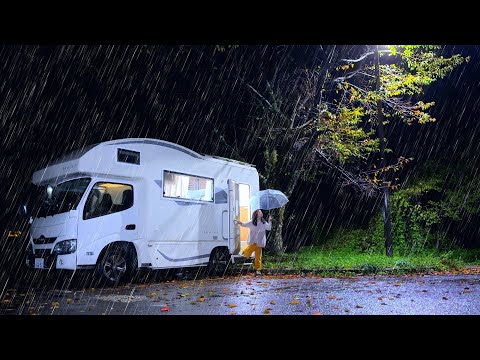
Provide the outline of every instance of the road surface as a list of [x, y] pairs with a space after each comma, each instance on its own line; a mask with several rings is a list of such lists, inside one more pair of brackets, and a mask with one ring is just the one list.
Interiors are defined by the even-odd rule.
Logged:
[[242, 275], [233, 277], [178, 280], [141, 284], [129, 284], [115, 288], [96, 288], [76, 289], [72, 286], [66, 289], [30, 288], [16, 290], [3, 288], [0, 299], [0, 314], [61, 315], [71, 314], [108, 315], [318, 315], [369, 315], [460, 314], [465, 315], [480, 314], [480, 275], [368, 276], [361, 276], [337, 278], [327, 278], [312, 276], [294, 276], [290, 275], [264, 276]]

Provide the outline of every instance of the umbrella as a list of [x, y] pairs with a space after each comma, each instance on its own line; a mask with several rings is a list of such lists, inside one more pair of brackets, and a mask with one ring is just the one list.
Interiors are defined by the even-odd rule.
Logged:
[[253, 211], [259, 209], [269, 210], [282, 207], [284, 205], [289, 201], [286, 195], [280, 191], [271, 189], [266, 189], [268, 190], [263, 190], [258, 192], [250, 198], [250, 204]]

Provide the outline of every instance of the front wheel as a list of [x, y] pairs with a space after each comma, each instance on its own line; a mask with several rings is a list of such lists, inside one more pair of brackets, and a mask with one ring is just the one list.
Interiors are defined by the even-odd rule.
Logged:
[[108, 246], [103, 257], [102, 258], [97, 267], [97, 273], [110, 285], [115, 285], [128, 278], [132, 275], [135, 268], [135, 257], [132, 253], [134, 251], [124, 244], [115, 244], [115, 243]]
[[230, 255], [228, 249], [220, 247], [218, 248], [214, 248], [211, 253], [207, 270], [208, 275], [219, 276], [224, 275], [227, 269], [230, 259]]

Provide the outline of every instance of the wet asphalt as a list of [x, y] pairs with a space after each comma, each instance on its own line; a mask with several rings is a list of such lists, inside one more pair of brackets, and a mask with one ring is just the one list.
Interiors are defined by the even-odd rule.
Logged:
[[275, 276], [243, 274], [221, 278], [204, 278], [155, 282], [100, 288], [79, 288], [74, 286], [34, 287], [15, 289], [2, 286], [0, 300], [0, 315], [6, 315], [194, 315], [476, 315], [480, 314], [480, 275], [444, 275], [362, 276], [331, 278], [314, 276], [280, 275]]

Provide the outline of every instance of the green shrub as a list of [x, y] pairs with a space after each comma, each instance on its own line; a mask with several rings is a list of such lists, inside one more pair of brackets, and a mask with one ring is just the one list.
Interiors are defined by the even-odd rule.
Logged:
[[[432, 251], [448, 251], [454, 249], [451, 238], [445, 229], [451, 229], [452, 225], [468, 218], [462, 215], [473, 215], [479, 213], [480, 191], [480, 178], [466, 174], [458, 169], [427, 165], [418, 171], [416, 178], [412, 178], [411, 182], [399, 190], [392, 192], [390, 198], [390, 209], [394, 255], [405, 256], [427, 254]], [[315, 243], [328, 250], [343, 249], [364, 254], [385, 254], [383, 212], [379, 210], [370, 220], [366, 229], [338, 229], [329, 236]], [[458, 186], [459, 176], [462, 180], [462, 186]], [[480, 256], [471, 261], [480, 261]], [[444, 262], [450, 261], [445, 257]]]
[[453, 252], [449, 251], [444, 253], [440, 254], [440, 260], [441, 264], [449, 268], [453, 269], [457, 269], [460, 267], [460, 263], [459, 259], [455, 259], [454, 256], [455, 256]]
[[403, 260], [399, 260], [395, 262], [395, 267], [402, 268], [406, 268], [411, 267], [411, 265], [409, 261], [402, 259]]
[[374, 264], [365, 264], [361, 266], [362, 273], [366, 275], [374, 274], [378, 273], [381, 268], [378, 266]]

